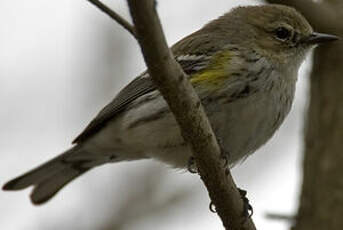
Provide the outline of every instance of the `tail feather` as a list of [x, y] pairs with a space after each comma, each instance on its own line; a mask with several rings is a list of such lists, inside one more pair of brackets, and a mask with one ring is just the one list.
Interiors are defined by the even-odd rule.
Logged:
[[35, 204], [41, 204], [47, 201], [51, 198], [62, 188], [68, 183], [93, 167], [84, 166], [88, 163], [85, 160], [81, 161], [71, 161], [65, 160], [70, 156], [76, 154], [82, 154], [77, 145], [69, 150], [38, 167], [10, 181], [3, 186], [3, 190], [20, 190], [26, 188], [30, 186], [35, 186], [31, 194], [31, 201]]
[[65, 167], [64, 163], [60, 162], [61, 158], [60, 156], [56, 158], [55, 158], [44, 164], [10, 181], [6, 183], [3, 187], [4, 190], [19, 190], [24, 189], [32, 185], [34, 185], [50, 177], [59, 171], [64, 169]]
[[51, 198], [67, 184], [82, 174], [89, 170], [89, 167], [88, 169], [78, 170], [75, 169], [70, 167], [66, 167], [64, 170], [52, 176], [53, 179], [49, 178], [41, 182], [35, 186], [32, 192], [30, 197], [32, 202], [35, 204], [41, 204], [47, 201]]

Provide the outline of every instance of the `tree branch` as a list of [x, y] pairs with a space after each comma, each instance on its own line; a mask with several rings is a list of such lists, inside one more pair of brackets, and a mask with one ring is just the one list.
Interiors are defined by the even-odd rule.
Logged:
[[206, 115], [199, 99], [193, 88], [187, 79], [187, 77], [175, 60], [167, 45], [155, 7], [156, 2], [153, 0], [128, 0], [130, 10], [136, 30], [138, 38], [148, 70], [154, 81], [167, 102], [179, 125], [184, 139], [189, 143], [192, 148], [200, 175], [208, 190], [210, 198], [216, 207], [216, 210], [222, 221], [226, 229], [237, 230], [252, 230], [256, 228], [250, 218], [245, 221], [243, 214], [243, 202], [237, 189], [230, 173], [226, 175], [225, 171], [221, 165], [219, 147]]
[[127, 21], [118, 14], [112, 10], [107, 6], [98, 0], [86, 0], [88, 1], [94, 5], [99, 9], [106, 14], [111, 18], [114, 20], [124, 28], [137, 39], [135, 28]]
[[[288, 1], [282, 0], [266, 0], [266, 2], [276, 4], [281, 4], [291, 6], [295, 8], [300, 11], [316, 30], [321, 31], [330, 32], [337, 31], [337, 27], [339, 19], [337, 14], [331, 7], [331, 6], [324, 2], [322, 3], [316, 3], [310, 0], [286, 0]], [[335, 30], [332, 29], [333, 26], [336, 26]], [[343, 28], [340, 29], [343, 30]]]
[[271, 213], [267, 213], [266, 216], [266, 218], [273, 220], [280, 221], [295, 222], [296, 218], [295, 216], [283, 214]]

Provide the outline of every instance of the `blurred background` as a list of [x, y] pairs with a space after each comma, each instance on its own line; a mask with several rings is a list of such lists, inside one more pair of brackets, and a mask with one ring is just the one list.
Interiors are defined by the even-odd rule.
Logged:
[[[85, 0], [34, 1], [2, 0], [0, 4], [0, 128], [0, 185], [64, 151], [103, 106], [111, 100], [121, 88], [146, 68], [136, 41], [127, 32]], [[0, 192], [0, 230], [41, 230], [68, 229], [98, 230], [157, 229], [161, 230], [182, 229], [223, 229], [220, 219], [208, 210], [209, 200], [206, 190], [199, 177], [186, 172], [175, 170], [156, 161], [142, 161], [137, 162], [106, 165], [91, 171], [65, 188], [53, 200], [42, 206], [33, 206], [29, 200], [29, 189], [21, 192]], [[255, 210], [253, 218], [258, 228], [265, 230], [284, 230], [289, 228], [289, 223], [266, 218], [267, 213], [293, 215], [296, 211], [300, 187], [303, 117], [307, 96], [307, 75], [311, 65], [308, 61], [301, 67], [295, 103], [292, 111], [281, 128], [270, 142], [243, 163], [234, 168], [233, 174], [239, 187], [248, 190], [248, 197]], [[259, 1], [235, 1], [219, 0], [215, 1], [203, 0], [158, 0], [158, 9], [167, 39], [170, 45], [239, 4], [259, 4]], [[107, 1], [106, 4], [125, 17], [129, 18], [126, 1]]]

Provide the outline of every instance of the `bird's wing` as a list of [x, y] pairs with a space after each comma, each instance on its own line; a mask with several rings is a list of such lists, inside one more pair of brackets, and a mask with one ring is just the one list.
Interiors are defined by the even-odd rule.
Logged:
[[[156, 87], [152, 80], [147, 71], [136, 78], [124, 88], [123, 88], [115, 98], [99, 112], [97, 116], [93, 119], [80, 135], [76, 137], [72, 143], [79, 143], [85, 141], [89, 137], [96, 133], [105, 126], [107, 122], [113, 118], [126, 109], [128, 105], [136, 99], [152, 91], [156, 90]], [[174, 57], [181, 66], [186, 74], [191, 75], [196, 72], [200, 70], [205, 68], [209, 61], [209, 57], [205, 55], [179, 55], [181, 56]]]

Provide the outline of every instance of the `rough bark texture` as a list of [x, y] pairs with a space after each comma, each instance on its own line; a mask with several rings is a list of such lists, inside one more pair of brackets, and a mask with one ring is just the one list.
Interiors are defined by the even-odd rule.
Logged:
[[[299, 208], [296, 223], [293, 230], [343, 230], [343, 220], [342, 216], [343, 212], [343, 44], [342, 40], [337, 42], [321, 46], [316, 49], [314, 53], [313, 67], [310, 79], [310, 99], [308, 111], [306, 117], [305, 140], [305, 153], [303, 165], [303, 182]], [[286, 4], [294, 6], [305, 15], [315, 29], [325, 33], [332, 33], [343, 38], [343, 2], [340, 0], [327, 0], [322, 3], [315, 3], [309, 0], [299, 1], [279, 1], [271, 0], [267, 2]]]
[[229, 230], [254, 230], [255, 226], [250, 218], [245, 218], [243, 209], [244, 205], [230, 173], [227, 176], [220, 160], [220, 150], [209, 122], [198, 97], [180, 66], [177, 64], [170, 51], [165, 40], [155, 6], [156, 2], [153, 0], [128, 0], [129, 6], [142, 52], [150, 74], [168, 104], [176, 119], [180, 127], [183, 137], [191, 146], [200, 175], [208, 190], [210, 197], [216, 208], [216, 210], [222, 221], [225, 228]]

